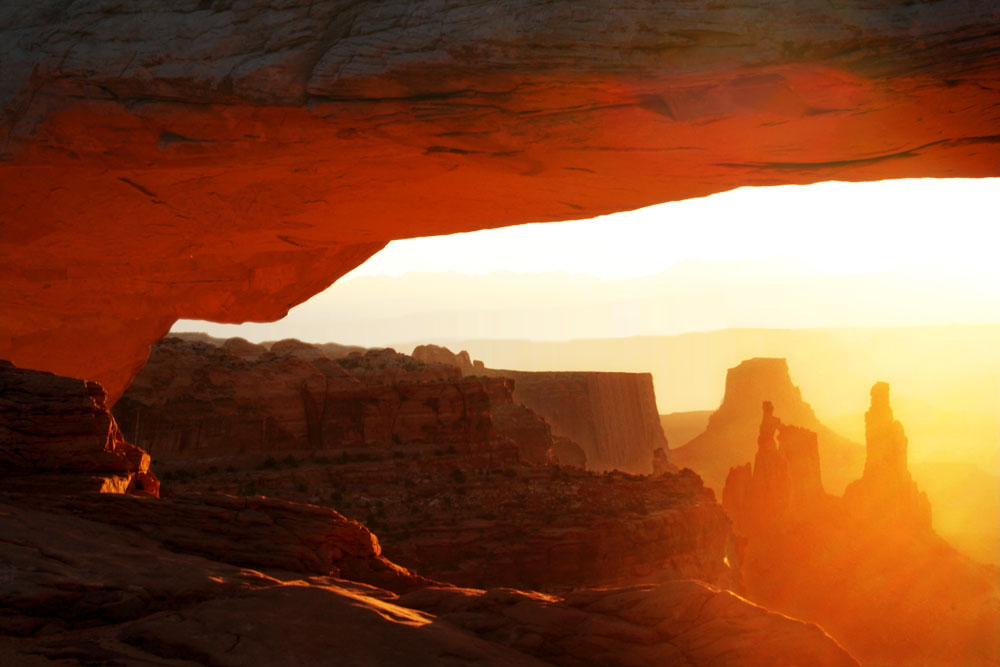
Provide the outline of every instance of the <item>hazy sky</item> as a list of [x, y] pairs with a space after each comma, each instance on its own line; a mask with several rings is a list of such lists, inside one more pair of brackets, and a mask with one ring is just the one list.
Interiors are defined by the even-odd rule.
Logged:
[[[554, 338], [667, 333], [727, 327], [791, 327], [1000, 321], [1000, 179], [913, 179], [867, 183], [841, 183], [737, 189], [705, 198], [674, 202], [590, 220], [526, 225], [456, 235], [396, 241], [320, 295], [292, 310], [290, 316], [277, 324], [224, 325], [179, 321], [174, 331], [202, 330], [220, 336], [241, 336], [258, 341], [292, 336], [312, 341], [378, 345], [421, 338], [441, 340], [480, 337]], [[776, 289], [775, 299], [798, 299], [794, 304], [755, 307]], [[407, 275], [415, 272], [445, 274], [434, 277]], [[498, 272], [536, 275], [519, 278]], [[620, 306], [595, 306], [612, 300]]]

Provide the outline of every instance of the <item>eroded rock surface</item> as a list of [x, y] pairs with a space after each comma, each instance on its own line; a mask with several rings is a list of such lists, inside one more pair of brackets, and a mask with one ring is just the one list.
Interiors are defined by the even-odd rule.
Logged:
[[551, 663], [565, 665], [613, 664], [618, 665], [793, 665], [840, 666], [857, 665], [856, 661], [819, 628], [769, 612], [729, 593], [695, 581], [681, 580], [654, 586], [578, 591], [557, 597], [504, 589], [486, 591], [428, 588], [401, 597], [400, 604], [436, 613], [440, 617], [491, 640], [517, 648]]
[[8, 362], [0, 361], [0, 489], [17, 488], [33, 492], [60, 492], [89, 491], [105, 493], [129, 493], [158, 494], [159, 481], [149, 470], [150, 458], [146, 452], [125, 440], [105, 402], [106, 394], [99, 384], [37, 371], [16, 368]]
[[989, 2], [893, 0], [870, 4], [785, 0], [760, 5], [720, 2], [512, 2], [500, 4], [455, 2], [222, 2], [146, 0], [139, 3], [67, 3], [61, 0], [9, 0], [0, 9], [0, 156], [0, 298], [7, 316], [0, 320], [0, 356], [19, 365], [102, 382], [114, 403], [156, 342], [177, 318], [235, 321], [276, 319], [394, 239], [531, 222], [582, 218], [751, 185], [913, 177], [997, 176], [1000, 159], [995, 101], [1000, 82], [1000, 8]]
[[519, 460], [543, 464], [554, 442], [548, 425], [538, 416], [513, 401], [511, 381], [501, 378], [462, 378], [456, 368], [443, 364], [426, 364], [388, 349], [353, 352], [337, 360], [330, 359], [321, 347], [296, 341], [281, 341], [259, 351], [242, 344], [219, 346], [167, 337], [155, 347], [150, 360], [115, 410], [126, 432], [161, 462], [191, 461], [195, 465], [229, 465], [245, 459], [343, 452], [415, 453], [448, 447], [497, 466]]
[[[588, 466], [599, 471], [616, 469], [632, 473], [649, 473], [649, 452], [660, 449], [666, 460], [666, 442], [657, 412], [651, 374], [632, 373], [560, 371], [556, 372], [539, 372], [487, 369], [480, 360], [472, 361], [467, 351], [452, 353], [447, 347], [424, 345], [414, 349], [414, 357], [426, 361], [454, 366], [464, 375], [503, 377], [514, 379], [513, 398], [547, 420], [551, 426], [553, 435], [578, 443]], [[579, 457], [573, 454], [565, 462], [579, 466]]]
[[588, 467], [597, 471], [618, 469], [630, 473], [647, 474], [651, 471], [650, 455], [655, 449], [668, 447], [657, 412], [651, 374], [645, 373], [589, 372], [566, 371], [560, 372], [537, 372], [485, 369], [478, 372], [498, 377], [509, 377], [514, 381], [513, 398], [540, 415], [550, 424], [554, 435], [566, 437], [579, 444], [585, 453]]
[[[636, 665], [649, 660], [651, 647], [691, 664], [763, 664], [780, 655], [825, 664], [856, 664], [820, 629], [770, 613], [728, 594], [689, 581], [659, 587], [579, 591], [565, 598], [506, 590], [450, 589], [387, 560], [374, 533], [331, 509], [284, 500], [168, 492], [166, 498], [87, 492], [87, 485], [66, 484], [43, 492], [2, 478], [0, 486], [0, 659], [5, 664], [251, 665], [322, 665], [333, 659], [349, 664]], [[30, 407], [35, 397], [42, 412], [1, 411], [5, 455], [26, 470], [56, 461], [62, 474], [87, 479], [94, 473], [94, 435], [102, 435], [112, 458], [123, 441], [103, 403], [99, 385], [3, 366], [4, 397]], [[549, 571], [576, 571], [579, 565], [626, 574], [631, 563], [594, 548], [600, 523], [572, 549], [573, 530], [549, 530], [520, 546], [536, 547], [548, 540], [555, 546], [544, 551]], [[675, 519], [670, 519], [662, 536], [670, 567], [714, 550], [704, 543], [691, 555]], [[605, 543], [630, 547], [623, 530], [642, 528], [637, 544], [657, 541], [653, 524], [672, 513], [655, 512], [642, 523], [605, 522], [615, 533]], [[684, 479], [658, 479], [656, 483], [675, 498], [707, 493], [689, 471]], [[728, 527], [718, 505], [702, 502], [703, 508]], [[311, 358], [312, 351], [291, 344], [296, 359]], [[605, 484], [592, 473], [575, 470], [594, 484]], [[634, 618], [636, 606], [646, 604], [650, 611]], [[644, 480], [621, 479], [628, 486]], [[416, 595], [431, 586], [434, 593]]]
[[[577, 592], [563, 598], [507, 589], [477, 590], [434, 587], [404, 595], [326, 575], [306, 575], [270, 568], [246, 569], [218, 560], [215, 555], [183, 553], [151, 529], [141, 532], [126, 523], [97, 523], [78, 512], [26, 507], [18, 497], [0, 496], [0, 554], [6, 574], [0, 580], [0, 658], [10, 665], [73, 664], [327, 666], [332, 658], [349, 665], [419, 664], [617, 666], [648, 664], [650, 660], [681, 665], [766, 665], [778, 660], [791, 664], [856, 665], [849, 655], [819, 628], [770, 613], [735, 596], [694, 582]], [[119, 498], [120, 504], [163, 508], [165, 501]], [[155, 519], [155, 509], [144, 518]]]

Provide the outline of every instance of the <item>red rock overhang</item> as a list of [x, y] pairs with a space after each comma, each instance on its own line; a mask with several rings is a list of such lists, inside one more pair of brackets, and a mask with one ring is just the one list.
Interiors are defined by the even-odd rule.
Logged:
[[746, 7], [728, 0], [676, 2], [341, 2], [244, 3], [152, 0], [130, 4], [13, 0], [0, 9], [0, 103], [0, 356], [22, 366], [99, 380], [114, 401], [146, 358], [149, 346], [180, 317], [230, 322], [272, 320], [330, 284], [391, 240], [524, 223], [582, 218], [751, 185], [919, 177], [1000, 176], [1000, 4], [984, 2], [814, 2], [787, 0]]

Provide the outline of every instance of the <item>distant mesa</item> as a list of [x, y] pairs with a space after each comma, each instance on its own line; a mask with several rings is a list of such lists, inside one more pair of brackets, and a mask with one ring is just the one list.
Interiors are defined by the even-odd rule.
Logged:
[[650, 453], [661, 447], [666, 454], [667, 444], [656, 408], [652, 377], [649, 373], [570, 371], [521, 371], [487, 368], [479, 361], [471, 361], [468, 352], [452, 353], [448, 348], [428, 345], [414, 349], [414, 358], [451, 364], [466, 374], [511, 378], [514, 382], [514, 399], [543, 417], [551, 426], [553, 434], [571, 439], [582, 447], [589, 467], [594, 470], [619, 470], [631, 473], [649, 474], [650, 469]]
[[706, 430], [685, 444], [670, 451], [670, 461], [681, 467], [690, 467], [701, 475], [709, 486], [719, 491], [723, 490], [729, 469], [753, 458], [761, 404], [766, 401], [772, 404], [774, 412], [787, 422], [815, 432], [820, 456], [824, 462], [824, 477], [829, 488], [835, 491], [842, 490], [850, 480], [855, 479], [860, 471], [863, 454], [861, 446], [833, 432], [819, 421], [810, 405], [803, 400], [800, 389], [792, 383], [787, 362], [784, 358], [752, 358], [728, 370], [724, 397], [720, 406], [709, 418]]

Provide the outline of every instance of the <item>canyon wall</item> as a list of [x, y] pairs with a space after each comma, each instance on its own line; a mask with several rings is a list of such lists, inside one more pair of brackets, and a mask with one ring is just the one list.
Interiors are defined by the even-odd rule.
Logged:
[[224, 2], [146, 0], [136, 4], [9, 0], [0, 7], [0, 210], [0, 356], [19, 365], [102, 382], [113, 405], [148, 356], [148, 348], [180, 318], [233, 322], [275, 320], [383, 247], [389, 240], [534, 222], [584, 218], [751, 185], [921, 177], [982, 177], [1000, 174], [996, 97], [1000, 81], [1000, 6], [988, 2], [891, 0], [867, 5], [785, 0], [759, 5], [701, 0], [680, 4], [648, 0], [473, 3], [424, 0], [417, 2]]
[[660, 448], [665, 458], [667, 444], [657, 411], [651, 375], [647, 373], [583, 372], [575, 371], [539, 372], [487, 369], [481, 361], [471, 359], [468, 351], [452, 352], [447, 348], [433, 345], [423, 345], [414, 348], [413, 357], [424, 361], [452, 365], [465, 375], [504, 377], [514, 380], [513, 398], [547, 420], [551, 426], [553, 435], [571, 440], [580, 446], [588, 466], [597, 471], [615, 469], [635, 473], [650, 473], [652, 452]]
[[127, 435], [161, 461], [202, 461], [254, 457], [365, 451], [427, 452], [447, 448], [494, 465], [520, 460], [533, 463], [545, 463], [554, 440], [545, 420], [513, 401], [511, 382], [503, 378], [462, 378], [458, 370], [448, 365], [423, 363], [390, 350], [372, 350], [332, 360], [319, 347], [292, 340], [275, 342], [269, 349], [232, 338], [220, 346], [168, 337], [156, 345], [146, 366], [114, 410]]
[[[272, 498], [178, 492], [175, 485], [164, 499], [156, 497], [147, 454], [125, 442], [107, 408], [99, 384], [0, 364], [0, 447], [0, 557], [7, 576], [0, 577], [0, 661], [14, 666], [58, 662], [146, 664], [178, 661], [223, 665], [327, 665], [332, 654], [351, 664], [419, 664], [624, 666], [646, 661], [650, 654], [677, 656], [703, 664], [746, 664], [772, 661], [837, 666], [858, 664], [819, 627], [774, 614], [710, 585], [689, 580], [574, 591], [569, 597], [503, 589], [484, 590], [459, 588], [422, 577], [384, 557], [379, 539], [366, 527], [329, 508]], [[643, 525], [633, 520], [579, 523], [576, 532], [561, 527], [531, 532], [551, 548], [538, 552], [539, 542], [512, 542], [500, 531], [476, 531], [485, 553], [506, 544], [510, 556], [520, 547], [528, 575], [617, 576], [655, 567], [668, 576], [726, 570], [718, 552], [728, 538], [728, 522], [694, 474], [656, 480], [671, 509], [656, 508]], [[658, 539], [623, 541], [624, 536], [642, 537], [657, 520], [665, 525]], [[383, 353], [361, 365], [397, 367], [395, 355]], [[646, 543], [668, 551], [652, 563], [642, 560]], [[280, 346], [300, 359], [310, 353], [309, 347], [289, 342]], [[467, 547], [467, 536], [453, 530], [451, 555]], [[629, 494], [637, 481], [623, 478], [610, 487]], [[238, 343], [228, 346], [249, 355], [260, 353], [256, 346]], [[608, 487], [608, 482], [576, 469], [593, 486]], [[626, 549], [595, 549], [595, 537]], [[488, 576], [490, 559], [471, 564]], [[716, 521], [697, 520], [699, 510]], [[399, 488], [411, 479], [394, 476]], [[692, 533], [676, 529], [685, 520]]]
[[125, 440], [105, 402], [106, 395], [102, 387], [96, 383], [18, 368], [0, 359], [0, 489], [32, 492], [72, 492], [125, 493], [157, 495], [160, 483], [150, 469], [150, 457], [146, 452]]

